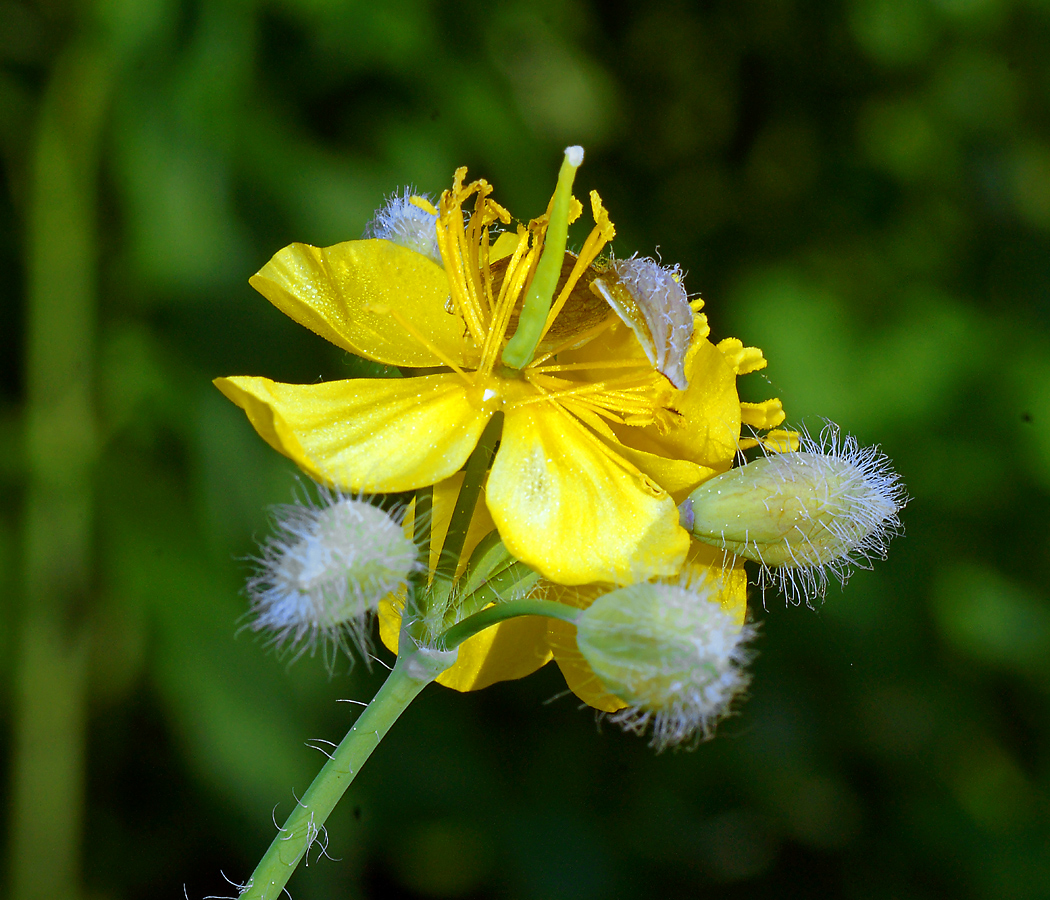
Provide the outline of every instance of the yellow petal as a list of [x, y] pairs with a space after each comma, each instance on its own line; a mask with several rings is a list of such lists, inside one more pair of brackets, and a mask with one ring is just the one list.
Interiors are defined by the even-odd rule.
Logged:
[[[334, 344], [359, 355], [391, 365], [423, 367], [470, 364], [476, 355], [465, 337], [462, 319], [444, 310], [450, 287], [444, 270], [424, 255], [384, 240], [350, 241], [322, 249], [297, 242], [280, 250], [249, 282], [281, 311]], [[405, 329], [388, 310], [395, 310], [417, 333]]]
[[[700, 484], [722, 471], [699, 465], [688, 460], [673, 459], [636, 449], [619, 441], [614, 427], [584, 405], [569, 398], [562, 401], [565, 408], [596, 432], [617, 455], [626, 459], [670, 494], [679, 503]], [[638, 433], [637, 429], [616, 425], [616, 429], [630, 438]]]
[[641, 429], [614, 428], [619, 439], [625, 444], [656, 455], [689, 460], [718, 472], [728, 469], [737, 450], [741, 419], [741, 411], [734, 373], [716, 347], [706, 340], [695, 341], [686, 363], [685, 371], [689, 382], [688, 388], [673, 395], [671, 405], [678, 414], [675, 425], [662, 432], [654, 425]]
[[404, 587], [396, 594], [388, 595], [379, 601], [377, 612], [381, 640], [385, 647], [396, 655], [399, 647], [399, 639], [403, 608], [406, 600]]
[[[722, 471], [686, 460], [670, 458], [636, 449], [618, 441], [614, 446], [617, 453], [628, 460], [680, 502], [699, 485]], [[627, 428], [619, 427], [619, 433], [629, 433]]]
[[293, 460], [312, 478], [350, 490], [386, 492], [409, 490], [437, 482], [458, 471], [471, 453], [490, 415], [471, 404], [465, 383], [455, 374], [441, 374], [411, 378], [356, 379], [305, 385], [282, 384], [260, 377], [216, 378], [215, 385], [246, 412], [257, 432], [273, 447]]
[[697, 541], [692, 541], [687, 562], [683, 570], [683, 578], [691, 575], [698, 583], [704, 571], [718, 578], [724, 586], [720, 599], [722, 609], [733, 617], [737, 624], [741, 625], [745, 622], [747, 611], [747, 576], [743, 561], [723, 551]]
[[461, 644], [457, 662], [435, 680], [440, 684], [462, 692], [481, 689], [499, 681], [519, 679], [532, 673], [547, 663], [552, 655], [547, 643], [547, 618], [530, 616], [509, 620], [479, 633]]
[[501, 443], [485, 490], [489, 510], [509, 551], [545, 576], [562, 584], [581, 584], [597, 580], [621, 584], [677, 572], [685, 558], [689, 543], [678, 523], [678, 511], [671, 497], [632, 465], [616, 455], [580, 423], [554, 403], [545, 401], [507, 408]]

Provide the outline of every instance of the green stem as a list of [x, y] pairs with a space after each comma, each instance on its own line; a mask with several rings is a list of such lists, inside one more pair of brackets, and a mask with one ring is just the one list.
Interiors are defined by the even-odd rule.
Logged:
[[433, 505], [433, 486], [429, 485], [423, 488], [418, 489], [415, 496], [413, 537], [421, 557], [425, 562], [429, 560], [432, 525]]
[[421, 620], [418, 607], [418, 598], [422, 597], [427, 588], [433, 516], [433, 486], [429, 485], [416, 491], [414, 503], [413, 539], [418, 549], [419, 559], [423, 561], [426, 567], [414, 572], [409, 579], [406, 601], [406, 612], [410, 612], [412, 621]]
[[[464, 477], [434, 573], [435, 583], [442, 582], [452, 583], [472, 517], [490, 464], [502, 431], [503, 413], [497, 412], [489, 421], [465, 466]], [[447, 591], [444, 597], [434, 596], [435, 603], [440, 605], [447, 596]]]
[[276, 900], [299, 863], [321, 831], [329, 815], [371, 754], [401, 714], [426, 685], [450, 664], [454, 657], [410, 648], [410, 639], [402, 633], [402, 649], [387, 680], [344, 738], [287, 819], [253, 873], [247, 889], [240, 896], [240, 900]]
[[502, 603], [498, 603], [479, 612], [454, 625], [441, 635], [437, 642], [438, 649], [455, 649], [464, 641], [487, 628], [512, 618], [529, 615], [560, 619], [574, 624], [582, 610], [558, 602], [533, 599], [523, 599]]
[[21, 603], [12, 702], [7, 881], [7, 896], [19, 900], [79, 897], [85, 780], [85, 747], [90, 621], [96, 599], [93, 590], [93, 470], [98, 442], [94, 398], [97, 233], [96, 208], [99, 151], [112, 76], [109, 48], [87, 36], [73, 39], [60, 54], [43, 97], [31, 146], [31, 171], [27, 186], [26, 256], [25, 439], [26, 480]]
[[[493, 569], [481, 584], [468, 594], [464, 593], [459, 599], [456, 620], [462, 621], [492, 604], [503, 604], [527, 598], [530, 590], [539, 580], [539, 574], [522, 562], [511, 558], [509, 564]], [[449, 621], [448, 626], [454, 625], [455, 621]]]

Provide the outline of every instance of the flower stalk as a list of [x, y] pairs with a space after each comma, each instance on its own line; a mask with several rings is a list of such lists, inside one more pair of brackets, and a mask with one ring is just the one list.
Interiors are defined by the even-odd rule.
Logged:
[[558, 619], [574, 624], [581, 613], [580, 609], [553, 601], [525, 598], [490, 606], [470, 616], [448, 629], [438, 640], [437, 644], [440, 649], [455, 649], [464, 641], [487, 628], [516, 617], [525, 616], [540, 616]]
[[403, 649], [386, 681], [338, 746], [287, 819], [254, 871], [246, 887], [240, 895], [240, 900], [276, 900], [300, 862], [323, 831], [327, 818], [370, 756], [394, 723], [420, 692], [454, 660], [454, 655], [414, 647], [407, 637], [403, 636]]
[[469, 458], [464, 470], [464, 478], [449, 525], [434, 574], [434, 587], [431, 593], [432, 602], [436, 608], [443, 610], [447, 603], [451, 590], [469, 526], [501, 433], [503, 420], [503, 413], [497, 413], [489, 421], [475, 449]]

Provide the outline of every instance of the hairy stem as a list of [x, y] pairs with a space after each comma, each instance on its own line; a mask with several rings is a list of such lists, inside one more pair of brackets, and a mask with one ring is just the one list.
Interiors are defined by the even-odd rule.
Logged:
[[424, 687], [451, 662], [411, 647], [410, 640], [402, 634], [402, 649], [388, 678], [321, 770], [287, 819], [254, 871], [240, 900], [276, 900], [299, 863], [317, 838], [330, 814], [364, 764], [397, 719]]

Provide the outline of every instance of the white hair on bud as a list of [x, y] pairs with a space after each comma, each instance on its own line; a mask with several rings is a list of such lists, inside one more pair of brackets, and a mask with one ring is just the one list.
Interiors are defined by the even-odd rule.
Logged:
[[607, 689], [630, 705], [608, 717], [627, 731], [642, 735], [651, 729], [650, 745], [660, 752], [671, 747], [692, 747], [713, 736], [716, 724], [731, 713], [732, 702], [744, 692], [751, 679], [746, 669], [753, 655], [746, 648], [757, 632], [753, 625], [742, 625], [719, 604], [725, 586], [711, 574], [687, 568], [676, 581], [638, 583], [602, 596], [581, 613], [576, 625], [579, 650]]
[[[804, 429], [799, 430], [799, 450], [794, 453], [765, 452], [787, 487], [796, 479], [795, 460], [804, 461], [809, 479], [823, 467], [830, 469], [829, 463], [835, 463], [836, 495], [849, 498], [830, 519], [820, 518], [820, 525], [832, 542], [841, 545], [840, 553], [829, 560], [815, 547], [814, 540], [799, 529], [800, 540], [797, 545], [789, 545], [790, 562], [773, 566], [760, 559], [759, 586], [763, 593], [771, 586], [777, 588], [791, 605], [807, 604], [812, 607], [815, 599], [823, 599], [832, 577], [843, 586], [856, 569], [871, 569], [873, 560], [886, 560], [890, 541], [903, 530], [899, 514], [909, 500], [906, 490], [890, 459], [877, 446], [861, 447], [855, 437], [843, 434], [835, 423], [828, 422], [815, 439]], [[835, 509], [835, 504], [826, 504], [824, 510]], [[842, 482], [843, 470], [849, 473], [848, 479]]]
[[308, 650], [313, 654], [320, 643], [328, 669], [333, 667], [337, 650], [343, 650], [352, 659], [350, 644], [354, 645], [368, 664], [370, 657], [370, 622], [381, 598], [406, 586], [409, 578], [419, 567], [417, 547], [405, 534], [398, 518], [361, 498], [318, 487], [320, 498], [275, 507], [271, 514], [274, 532], [261, 543], [256, 570], [245, 586], [254, 618], [249, 627], [255, 632], [270, 632], [271, 642], [280, 650], [290, 648], [296, 658]]
[[427, 257], [439, 265], [443, 265], [438, 246], [436, 230], [437, 216], [413, 201], [414, 197], [432, 205], [430, 199], [424, 195], [419, 195], [409, 186], [387, 198], [385, 205], [377, 211], [365, 231], [365, 237], [383, 239], [415, 251]]

